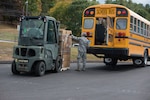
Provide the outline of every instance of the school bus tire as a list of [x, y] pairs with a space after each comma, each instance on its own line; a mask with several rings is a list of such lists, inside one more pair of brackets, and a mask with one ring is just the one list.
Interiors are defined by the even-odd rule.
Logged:
[[104, 63], [109, 66], [115, 66], [117, 64], [117, 60], [119, 59], [115, 58], [104, 58]]
[[148, 52], [147, 49], [144, 53], [143, 64], [144, 67], [147, 66], [148, 58]]
[[142, 58], [135, 58], [131, 59], [133, 60], [133, 65], [137, 67], [141, 67], [143, 65], [143, 61]]
[[138, 58], [133, 58], [133, 62], [134, 66], [141, 67], [145, 67], [147, 64], [148, 58], [148, 54], [147, 49], [144, 53], [144, 57]]

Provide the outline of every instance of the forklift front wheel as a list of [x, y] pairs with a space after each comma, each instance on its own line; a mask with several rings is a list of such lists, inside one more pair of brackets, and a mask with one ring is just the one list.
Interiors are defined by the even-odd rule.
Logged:
[[60, 56], [58, 56], [55, 62], [55, 67], [54, 72], [57, 73], [61, 71], [62, 65], [62, 61]]
[[13, 61], [11, 66], [11, 70], [14, 75], [17, 75], [21, 73], [18, 71], [17, 72], [16, 65], [15, 61]]
[[35, 66], [35, 75], [40, 76], [44, 75], [45, 73], [46, 67], [44, 62], [42, 61], [40, 61], [36, 63]]

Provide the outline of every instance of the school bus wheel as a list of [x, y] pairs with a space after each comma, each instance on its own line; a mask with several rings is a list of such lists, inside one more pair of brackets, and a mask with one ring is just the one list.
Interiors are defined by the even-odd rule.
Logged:
[[144, 53], [144, 57], [138, 58], [134, 58], [132, 59], [133, 61], [134, 66], [141, 67], [145, 67], [147, 64], [148, 58], [148, 54], [147, 49]]
[[133, 65], [139, 67], [137, 66], [142, 66], [142, 58], [134, 58], [132, 59], [133, 61]]
[[104, 62], [106, 65], [110, 65], [115, 66], [117, 64], [117, 60], [119, 59], [116, 58], [104, 58]]
[[148, 51], [146, 50], [145, 49], [143, 61], [144, 66], [148, 65], [147, 64], [148, 58]]

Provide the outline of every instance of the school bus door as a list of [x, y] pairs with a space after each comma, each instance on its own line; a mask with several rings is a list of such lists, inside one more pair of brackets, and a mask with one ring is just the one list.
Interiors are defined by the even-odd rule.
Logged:
[[107, 17], [107, 45], [111, 47], [112, 46], [114, 45], [114, 19], [110, 17]]

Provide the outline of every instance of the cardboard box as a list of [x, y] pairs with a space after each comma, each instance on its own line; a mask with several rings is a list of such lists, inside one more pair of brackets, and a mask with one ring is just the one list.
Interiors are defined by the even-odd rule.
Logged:
[[60, 50], [62, 57], [63, 62], [62, 65], [62, 71], [69, 69], [70, 69], [70, 60], [71, 52], [72, 40], [70, 36], [69, 35], [73, 33], [69, 30], [67, 30], [61, 29], [60, 32], [61, 33], [60, 37], [61, 47], [61, 52]]

